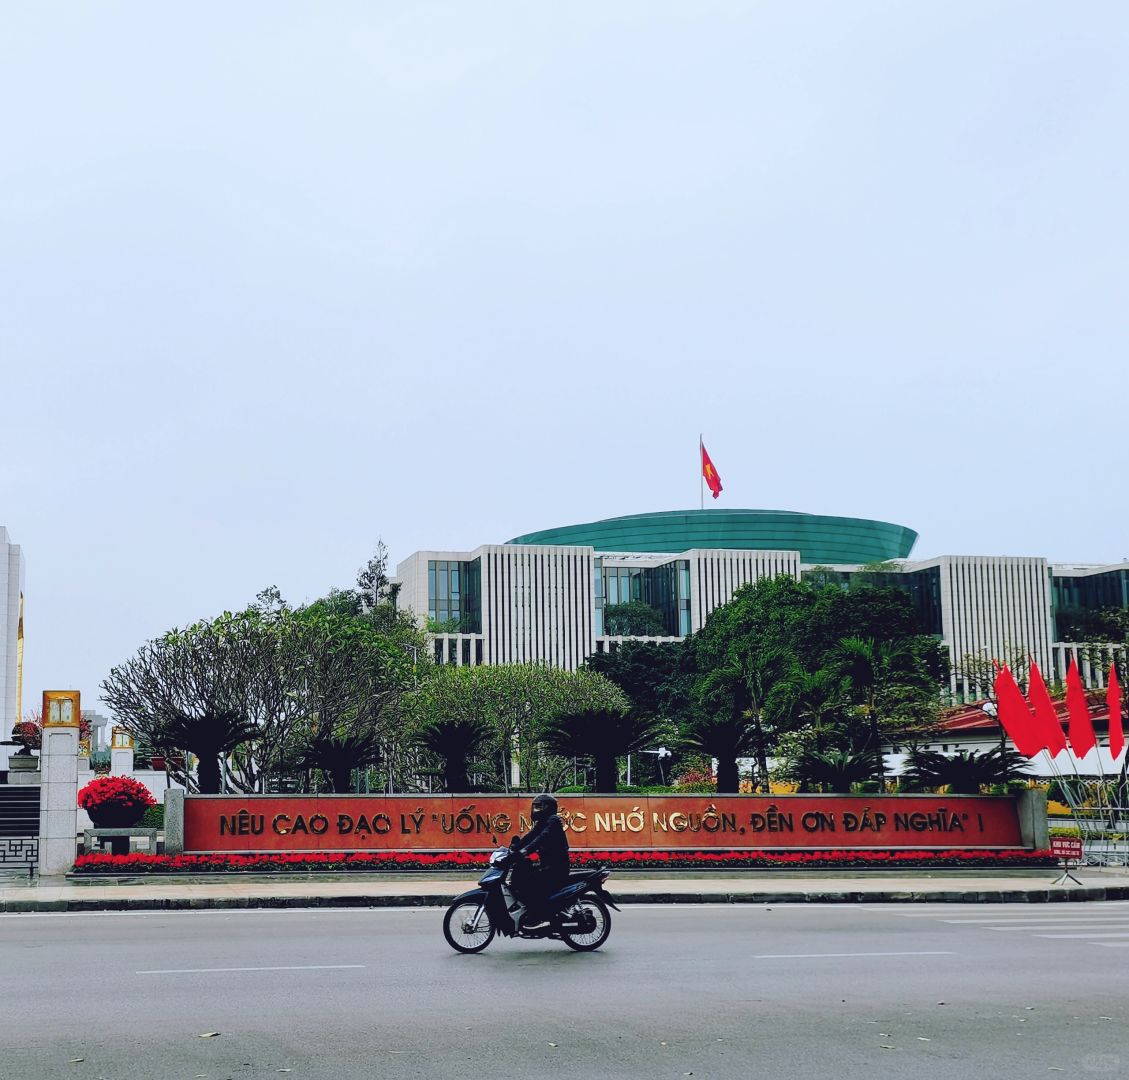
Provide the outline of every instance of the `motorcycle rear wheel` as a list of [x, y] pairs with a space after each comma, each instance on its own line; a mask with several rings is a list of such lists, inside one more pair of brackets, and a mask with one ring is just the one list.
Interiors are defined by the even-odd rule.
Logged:
[[577, 951], [592, 951], [599, 948], [609, 937], [611, 926], [611, 915], [605, 904], [597, 896], [585, 896], [574, 905], [568, 913], [568, 917], [576, 917], [586, 912], [595, 920], [595, 928], [587, 933], [580, 933], [561, 930], [561, 938], [569, 947]]
[[495, 929], [485, 910], [485, 898], [459, 900], [448, 908], [443, 921], [443, 931], [448, 944], [454, 949], [462, 953], [477, 953], [486, 948], [494, 938]]

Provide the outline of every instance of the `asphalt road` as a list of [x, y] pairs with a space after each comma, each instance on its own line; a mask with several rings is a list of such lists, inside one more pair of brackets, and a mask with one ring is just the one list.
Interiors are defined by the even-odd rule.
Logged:
[[0, 915], [0, 1076], [5, 1080], [175, 1078], [463, 1078], [595, 1077], [718, 1080], [737, 1077], [998, 1078], [1054, 1075], [1129, 1077], [1127, 964], [1129, 953], [1129, 902], [1097, 904], [1014, 905], [638, 906], [615, 915], [611, 940], [596, 954], [574, 954], [559, 943], [495, 941], [483, 955], [461, 957], [445, 945], [438, 909], [246, 911]]

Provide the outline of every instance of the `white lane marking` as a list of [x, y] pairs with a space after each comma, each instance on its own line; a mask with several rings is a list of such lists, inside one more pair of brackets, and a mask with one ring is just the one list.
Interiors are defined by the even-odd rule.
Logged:
[[[976, 905], [989, 906], [1000, 913], [995, 917], [1004, 918], [1014, 916], [1031, 916], [1050, 911], [1058, 911], [1063, 915], [1082, 915], [1087, 913], [1086, 909], [1101, 911], [1118, 910], [1124, 911], [1129, 906], [1129, 902], [1111, 901], [1080, 901], [1082, 902], [1029, 904], [1018, 907], [1001, 905]], [[872, 913], [894, 913], [905, 918], [934, 918], [945, 914], [952, 915], [954, 904], [949, 904], [944, 907], [933, 907], [922, 910], [907, 911], [899, 910], [896, 905], [885, 905], [881, 907], [867, 907], [862, 909]], [[978, 916], [967, 915], [968, 919]]]
[[845, 958], [913, 956], [957, 955], [952, 951], [884, 951], [882, 952], [811, 953], [803, 954], [754, 954], [753, 959]]
[[163, 969], [141, 970], [134, 973], [140, 975], [153, 975], [199, 973], [224, 973], [239, 972], [329, 970], [354, 969], [363, 968], [367, 965], [355, 964], [340, 964], [338, 965], [309, 965], [275, 966], [241, 967], [225, 967], [190, 969]]
[[1090, 944], [1097, 945], [1101, 947], [1112, 948], [1129, 948], [1129, 942], [1113, 942], [1091, 941]]
[[1042, 912], [1037, 914], [1033, 913], [1025, 917], [1007, 917], [1003, 918], [987, 915], [954, 919], [941, 919], [942, 922], [957, 925], [972, 925], [988, 923], [996, 924], [1059, 921], [1063, 922], [1124, 921], [1129, 918], [1129, 912], [1103, 914], [1099, 912], [1073, 912], [1060, 915], [1053, 912]]
[[1021, 926], [1006, 926], [982, 925], [978, 928], [991, 930], [997, 932], [1029, 932], [1047, 930], [1074, 929], [1111, 930], [1129, 929], [1124, 919], [1109, 923], [1101, 922], [1054, 922], [1034, 923]]
[[[0, 912], [0, 919], [59, 918], [104, 918], [108, 916], [124, 916], [132, 918], [151, 918], [208, 916], [301, 915], [344, 914], [372, 915], [376, 913], [433, 915], [444, 910], [446, 905], [360, 906], [350, 905], [340, 907], [324, 906], [300, 908], [246, 908], [158, 909], [61, 911]], [[809, 908], [816, 905], [803, 905]]]
[[1129, 930], [1092, 930], [1087, 933], [1036, 933], [1035, 938], [1129, 938]]

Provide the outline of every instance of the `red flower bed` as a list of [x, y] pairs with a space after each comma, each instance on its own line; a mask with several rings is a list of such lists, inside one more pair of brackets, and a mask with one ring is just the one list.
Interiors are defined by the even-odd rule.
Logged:
[[[760, 869], [946, 868], [1054, 867], [1058, 861], [1049, 851], [1001, 850], [927, 850], [767, 852], [758, 850], [708, 851], [572, 851], [573, 868], [604, 866], [634, 869]], [[258, 871], [339, 871], [468, 870], [485, 868], [488, 854], [476, 852], [420, 853], [325, 853], [173, 855], [153, 855], [141, 852], [118, 856], [105, 854], [83, 855], [76, 860], [75, 870], [82, 873], [220, 873]]]

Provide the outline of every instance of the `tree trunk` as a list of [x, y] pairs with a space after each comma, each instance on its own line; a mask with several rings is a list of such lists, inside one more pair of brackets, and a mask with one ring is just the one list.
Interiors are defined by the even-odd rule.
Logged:
[[722, 794], [737, 794], [739, 790], [739, 773], [736, 755], [718, 756], [717, 775], [717, 793]]
[[448, 758], [444, 764], [444, 785], [448, 793], [467, 793], [470, 786], [467, 769], [467, 760], [465, 754]]
[[595, 772], [595, 788], [597, 793], [611, 794], [616, 792], [618, 776], [616, 759], [614, 755], [599, 755], [594, 758]]
[[[758, 773], [757, 784], [758, 789], [763, 788], [764, 793], [771, 793], [766, 742], [764, 733], [760, 718], [759, 710], [753, 712], [756, 745], [755, 752]], [[735, 786], [734, 793], [739, 789]]]
[[221, 773], [218, 753], [214, 752], [197, 753], [197, 780], [200, 794], [220, 794]]
[[879, 793], [883, 793], [885, 789], [885, 766], [877, 714], [872, 705], [870, 717], [872, 745], [874, 749], [876, 768], [876, 777], [879, 787]]
[[350, 765], [346, 764], [340, 764], [333, 767], [330, 773], [333, 788], [335, 793], [350, 793], [352, 788], [352, 769]]

